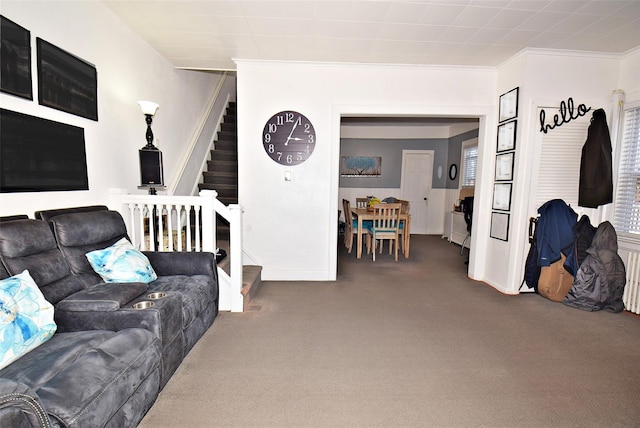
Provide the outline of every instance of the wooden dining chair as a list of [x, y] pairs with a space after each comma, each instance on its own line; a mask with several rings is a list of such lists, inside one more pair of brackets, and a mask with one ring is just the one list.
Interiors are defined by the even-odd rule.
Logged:
[[[353, 216], [350, 205], [350, 201], [346, 199], [343, 199], [343, 208], [345, 215], [345, 223], [344, 244], [350, 254], [352, 250], [354, 236], [356, 236], [358, 232], [357, 227], [357, 219]], [[371, 244], [370, 237], [366, 230], [363, 230], [363, 234], [367, 234], [367, 247], [369, 253], [371, 249]], [[363, 224], [363, 229], [364, 229], [371, 225], [369, 221], [369, 224]]]
[[[401, 238], [400, 241], [402, 244], [402, 251], [406, 258], [407, 253], [407, 249], [409, 245], [410, 234], [409, 234], [404, 231], [408, 228], [405, 220], [401, 220], [399, 227], [399, 234]], [[407, 200], [403, 200], [399, 199], [396, 201], [402, 204], [400, 214], [409, 214], [410, 210], [410, 202]]]
[[389, 254], [391, 254], [393, 248], [395, 248], [395, 261], [398, 261], [399, 231], [400, 224], [399, 217], [402, 205], [401, 203], [381, 203], [373, 205], [374, 217], [372, 226], [368, 229], [371, 236], [373, 259], [375, 262], [376, 248], [380, 240], [380, 252], [381, 254], [384, 240], [389, 239]]
[[356, 198], [356, 208], [367, 208], [368, 204], [368, 198], [364, 197], [366, 198]]

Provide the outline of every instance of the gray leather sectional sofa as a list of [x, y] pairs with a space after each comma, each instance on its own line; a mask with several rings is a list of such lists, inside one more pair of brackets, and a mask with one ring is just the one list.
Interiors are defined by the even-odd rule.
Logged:
[[47, 301], [53, 304], [57, 329], [52, 338], [0, 370], [0, 426], [132, 427], [138, 424], [187, 353], [214, 322], [218, 304], [218, 278], [214, 255], [210, 253], [164, 252], [144, 252], [158, 278], [150, 282], [106, 283], [96, 274], [86, 258], [86, 253], [108, 247], [127, 235], [125, 224], [120, 214], [103, 206], [93, 206], [38, 212], [35, 219], [13, 218], [0, 222], [0, 280], [28, 270]]

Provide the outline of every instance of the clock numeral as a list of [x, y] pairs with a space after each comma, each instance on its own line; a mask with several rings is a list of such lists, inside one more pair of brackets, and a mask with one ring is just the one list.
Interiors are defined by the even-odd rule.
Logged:
[[271, 133], [275, 133], [277, 130], [277, 125], [272, 123], [269, 123], [268, 128], [268, 132]]
[[309, 154], [310, 152], [309, 146], [307, 144], [305, 151], [305, 153]]
[[282, 115], [278, 115], [276, 118], [276, 125], [279, 126], [284, 124], [284, 120]]
[[283, 153], [284, 152], [277, 152], [277, 160], [280, 161], [282, 157]]
[[294, 114], [290, 112], [287, 112], [285, 115], [285, 121], [288, 123], [293, 123], [294, 121]]
[[306, 123], [304, 127], [304, 131], [305, 133], [309, 133], [310, 132], [310, 128], [311, 128], [309, 123]]
[[314, 138], [315, 136], [312, 134], [311, 133], [308, 137], [308, 143], [313, 144], [315, 143]]
[[[300, 152], [298, 152], [296, 158], [297, 161], [301, 161], [303, 158], [302, 153]], [[308, 153], [308, 150], [307, 151]]]
[[288, 164], [292, 163], [293, 159], [292, 155], [290, 154], [288, 154], [286, 160], [287, 158], [287, 163], [290, 163]]
[[273, 154], [275, 151], [275, 149], [274, 144], [269, 144], [267, 149], [269, 153]]
[[268, 133], [264, 135], [264, 142], [266, 143], [270, 143], [271, 139], [271, 135]]

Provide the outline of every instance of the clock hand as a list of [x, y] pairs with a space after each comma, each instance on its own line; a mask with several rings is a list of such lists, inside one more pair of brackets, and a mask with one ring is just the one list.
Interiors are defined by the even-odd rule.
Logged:
[[294, 139], [292, 136], [298, 124], [299, 117], [298, 120], [295, 121], [291, 131], [287, 139], [284, 144], [286, 147], [288, 144], [289, 140]]

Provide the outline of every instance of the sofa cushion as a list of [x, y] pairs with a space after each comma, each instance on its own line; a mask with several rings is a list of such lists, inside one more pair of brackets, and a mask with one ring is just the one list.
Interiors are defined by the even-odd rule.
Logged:
[[112, 211], [91, 211], [89, 212], [76, 212], [68, 214], [62, 214], [51, 218], [50, 223], [59, 246], [67, 261], [71, 270], [75, 274], [87, 274], [81, 278], [88, 286], [100, 281], [100, 277], [96, 275], [85, 255], [89, 252], [105, 248], [124, 238], [128, 238], [124, 221], [119, 213]]
[[157, 275], [151, 266], [146, 256], [134, 248], [127, 239], [123, 238], [111, 246], [101, 250], [97, 250], [87, 253], [86, 256], [95, 272], [96, 271], [105, 282], [142, 282], [147, 283], [157, 279]]
[[[116, 332], [103, 330], [59, 333], [46, 343], [0, 371], [0, 377], [17, 380], [28, 386], [37, 394], [52, 420], [58, 421], [60, 426], [78, 427], [108, 426], [115, 416], [120, 422], [115, 426], [136, 426], [158, 394], [159, 385], [160, 343], [149, 331], [135, 328]], [[124, 422], [120, 413], [123, 407], [130, 407]], [[133, 409], [129, 400], [135, 395], [140, 400]]]
[[0, 369], [4, 367], [50, 339], [56, 330], [56, 325], [53, 320], [54, 314], [53, 306], [47, 302], [28, 272], [24, 271], [20, 274], [0, 281]]
[[44, 221], [27, 219], [5, 222], [0, 228], [0, 260], [10, 275], [16, 275], [27, 269], [31, 276], [41, 289], [46, 299], [54, 304], [68, 296], [84, 288], [83, 284], [76, 278], [72, 276], [68, 265], [56, 244], [53, 234]]

